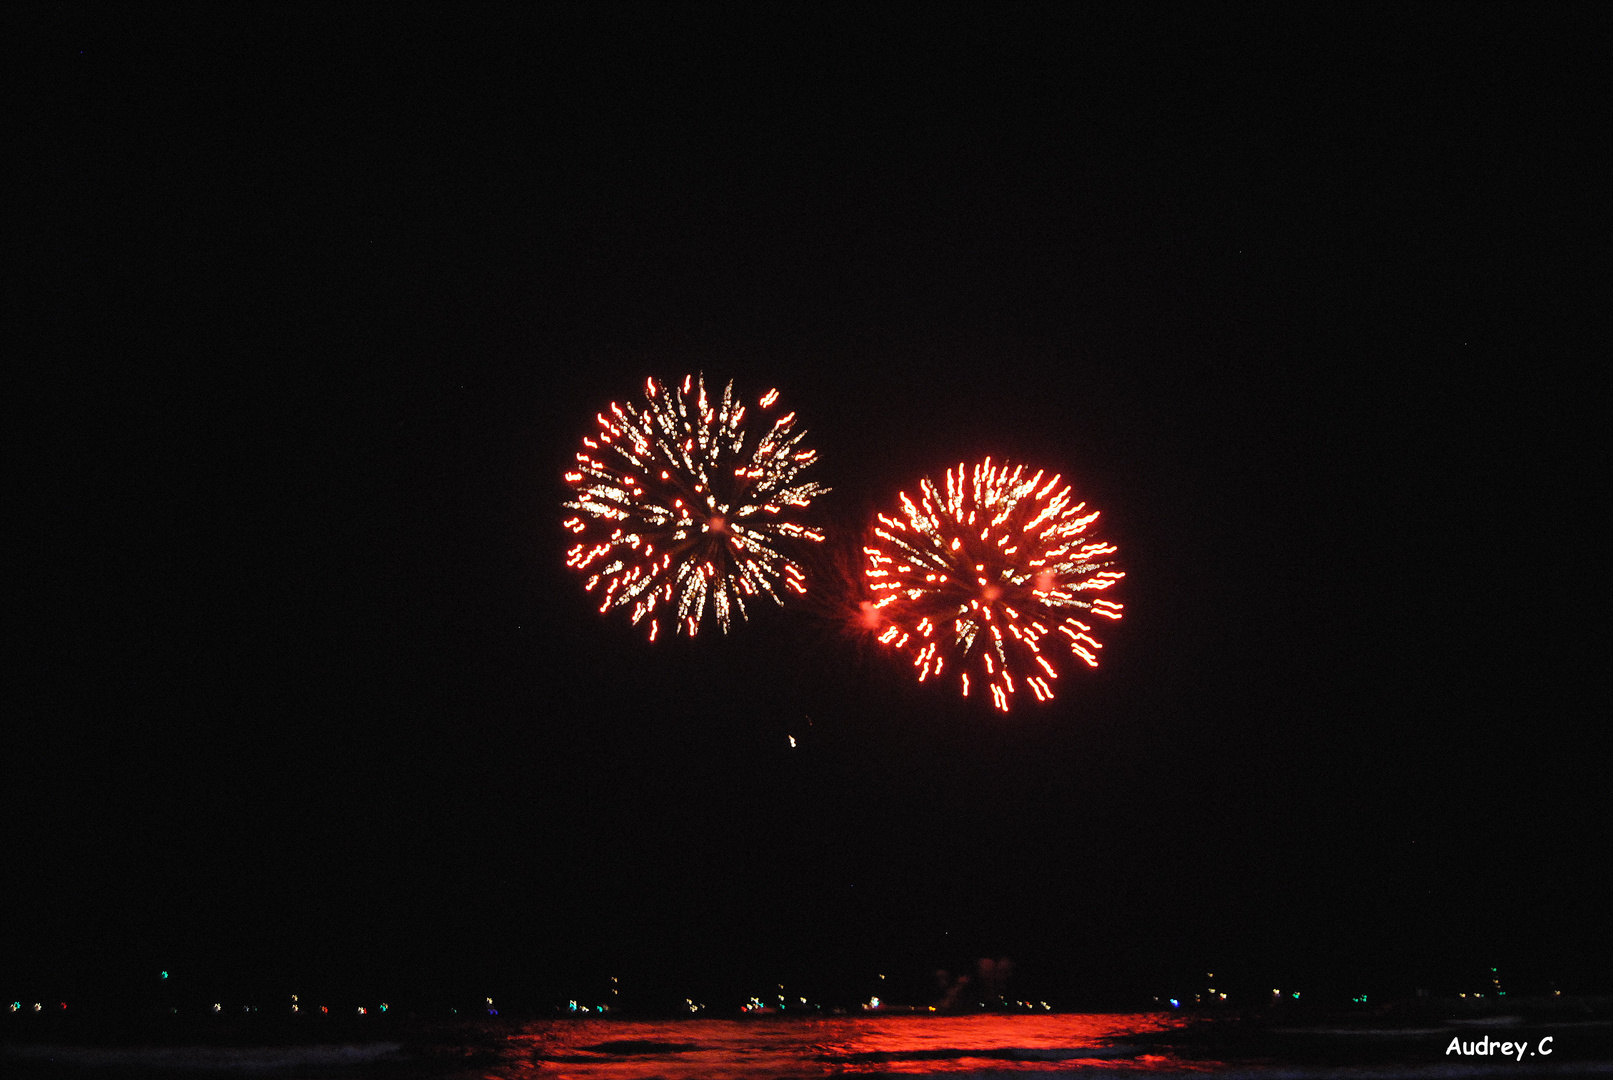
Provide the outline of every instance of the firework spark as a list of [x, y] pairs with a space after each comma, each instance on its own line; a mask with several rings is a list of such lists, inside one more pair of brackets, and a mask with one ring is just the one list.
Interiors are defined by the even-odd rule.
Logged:
[[969, 470], [962, 464], [946, 473], [944, 494], [927, 478], [920, 482], [917, 503], [902, 492], [900, 516], [879, 514], [864, 547], [864, 579], [871, 599], [864, 602], [858, 622], [877, 633], [879, 642], [912, 657], [920, 680], [956, 673], [963, 695], [989, 690], [994, 706], [1005, 713], [1021, 685], [1042, 702], [1054, 697], [1051, 681], [1060, 677], [1050, 657], [1056, 642], [1094, 668], [1102, 645], [1092, 636], [1091, 617], [1119, 620], [1123, 605], [1099, 597], [1125, 575], [1112, 567], [1113, 545], [1086, 535], [1099, 515], [1074, 498], [1059, 476], [1027, 475], [1027, 467], [993, 466], [989, 458]]
[[[575, 496], [563, 505], [576, 513], [562, 524], [581, 540], [567, 552], [567, 565], [587, 575], [586, 590], [602, 589], [600, 613], [627, 606], [635, 625], [647, 620], [652, 642], [659, 631], [658, 604], [675, 613], [675, 628], [694, 636], [709, 609], [725, 633], [735, 612], [746, 618], [746, 599], [766, 596], [781, 604], [778, 585], [803, 594], [806, 589], [802, 568], [779, 550], [780, 540], [823, 541], [823, 533], [789, 519], [827, 489], [796, 478], [817, 459], [816, 451], [801, 448], [793, 411], [780, 417], [747, 448], [746, 409], [727, 384], [717, 405], [710, 402], [702, 377], [685, 376], [680, 388], [645, 380], [645, 406], [613, 404], [597, 416], [599, 433], [585, 439], [575, 467], [564, 475]], [[769, 411], [779, 399], [775, 388], [759, 398], [759, 409]]]

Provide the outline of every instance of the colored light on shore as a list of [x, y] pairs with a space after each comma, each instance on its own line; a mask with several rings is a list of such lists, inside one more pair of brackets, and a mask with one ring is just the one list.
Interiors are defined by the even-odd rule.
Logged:
[[1059, 672], [1050, 658], [1055, 643], [1095, 668], [1102, 645], [1093, 635], [1093, 617], [1118, 621], [1124, 606], [1101, 595], [1126, 576], [1113, 565], [1114, 545], [1087, 535], [1100, 514], [1074, 499], [1071, 487], [1041, 471], [1028, 476], [1028, 467], [994, 466], [989, 458], [971, 469], [962, 464], [945, 474], [944, 492], [927, 478], [920, 482], [917, 501], [901, 492], [899, 514], [879, 514], [864, 543], [864, 585], [871, 597], [861, 607], [858, 623], [877, 632], [877, 641], [911, 657], [920, 682], [956, 671], [962, 696], [970, 696], [970, 667], [989, 690], [993, 706], [1005, 713], [1022, 687], [1039, 701], [1052, 700]]
[[[743, 423], [746, 411], [728, 383], [718, 404], [710, 399], [702, 377], [687, 376], [676, 389], [646, 380], [644, 406], [614, 403], [597, 417], [599, 432], [584, 439], [574, 467], [563, 476], [575, 495], [563, 507], [574, 512], [562, 525], [580, 539], [567, 553], [567, 565], [585, 576], [585, 590], [601, 595], [600, 613], [626, 607], [635, 626], [647, 619], [650, 641], [658, 635], [657, 606], [675, 607], [674, 630], [694, 636], [709, 612], [726, 633], [735, 613], [746, 618], [746, 598], [767, 597], [782, 604], [781, 590], [806, 591], [804, 572], [781, 548], [790, 541], [822, 542], [824, 534], [791, 518], [827, 490], [798, 476], [817, 459], [816, 452], [801, 448], [804, 432], [794, 433], [795, 413], [782, 415], [752, 444]], [[757, 402], [765, 410], [778, 399], [773, 389]]]

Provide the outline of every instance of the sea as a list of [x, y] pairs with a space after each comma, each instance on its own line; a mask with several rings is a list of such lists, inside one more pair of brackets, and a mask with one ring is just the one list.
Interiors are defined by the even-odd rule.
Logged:
[[1152, 1013], [1134, 1014], [882, 1015], [653, 1021], [601, 1018], [447, 1025], [394, 1038], [275, 1045], [107, 1046], [12, 1042], [0, 1047], [0, 1075], [142, 1078], [224, 1075], [443, 1080], [790, 1080], [794, 1078], [947, 1076], [961, 1078], [1135, 1075], [1276, 1078], [1520, 1077], [1613, 1075], [1613, 1019], [1534, 1021], [1511, 1016], [1394, 1027], [1359, 1021], [1279, 1027]]

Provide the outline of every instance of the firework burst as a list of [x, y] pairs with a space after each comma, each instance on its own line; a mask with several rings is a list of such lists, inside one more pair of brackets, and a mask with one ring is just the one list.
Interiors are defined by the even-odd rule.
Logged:
[[1115, 546], [1087, 535], [1099, 514], [1074, 500], [1070, 487], [1040, 471], [1027, 477], [1027, 467], [993, 466], [989, 458], [969, 470], [962, 464], [946, 473], [944, 494], [927, 478], [920, 482], [917, 502], [900, 493], [901, 515], [879, 514], [864, 547], [864, 580], [871, 599], [864, 601], [859, 621], [885, 645], [911, 657], [920, 679], [957, 676], [964, 696], [989, 690], [994, 706], [1004, 712], [1022, 686], [1040, 701], [1051, 700], [1058, 673], [1050, 657], [1058, 643], [1094, 668], [1102, 645], [1092, 636], [1093, 618], [1120, 619], [1123, 606], [1099, 596], [1125, 576], [1111, 567]]
[[[575, 496], [563, 505], [576, 513], [562, 524], [581, 540], [567, 552], [567, 565], [587, 575], [586, 590], [601, 590], [601, 613], [629, 607], [634, 625], [647, 620], [652, 642], [659, 630], [658, 604], [674, 617], [677, 629], [694, 636], [709, 610], [725, 633], [735, 612], [746, 618], [746, 600], [765, 596], [781, 604], [780, 588], [806, 592], [802, 568], [779, 550], [780, 540], [823, 541], [823, 533], [789, 519], [827, 489], [797, 478], [818, 456], [799, 445], [805, 433], [794, 433], [795, 413], [779, 416], [759, 439], [747, 444], [746, 409], [727, 384], [717, 405], [710, 401], [702, 377], [686, 376], [680, 387], [666, 387], [646, 379], [644, 407], [614, 403], [597, 417], [599, 432], [585, 439], [575, 467], [564, 475]], [[778, 402], [776, 388], [759, 397], [758, 406], [765, 413]]]

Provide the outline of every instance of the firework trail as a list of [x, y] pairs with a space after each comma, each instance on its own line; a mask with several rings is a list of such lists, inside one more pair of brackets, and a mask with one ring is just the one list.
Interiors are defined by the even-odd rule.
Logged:
[[864, 581], [871, 599], [863, 602], [860, 623], [878, 634], [879, 642], [912, 657], [920, 680], [957, 674], [963, 695], [989, 690], [994, 706], [1004, 712], [1022, 685], [1040, 701], [1051, 700], [1058, 673], [1049, 655], [1058, 643], [1094, 668], [1102, 645], [1092, 636], [1092, 617], [1119, 620], [1123, 606], [1100, 596], [1125, 575], [1111, 568], [1115, 546], [1085, 535], [1100, 515], [1074, 500], [1069, 486], [1039, 471], [1027, 478], [1027, 467], [993, 466], [989, 458], [969, 470], [962, 464], [946, 473], [944, 494], [927, 478], [920, 482], [917, 502], [900, 493], [901, 515], [879, 514], [864, 546]]
[[[599, 433], [584, 439], [574, 469], [564, 475], [575, 496], [563, 505], [576, 513], [562, 524], [581, 540], [567, 552], [567, 565], [587, 575], [586, 590], [602, 589], [600, 613], [627, 606], [635, 626], [648, 618], [648, 638], [656, 639], [660, 619], [672, 615], [677, 629], [694, 636], [709, 610], [726, 633], [734, 612], [746, 618], [746, 599], [765, 596], [780, 604], [779, 586], [805, 593], [804, 575], [799, 565], [779, 550], [780, 540], [823, 541], [823, 533], [789, 519], [829, 489], [796, 478], [817, 459], [816, 451], [800, 448], [804, 432], [793, 434], [795, 413], [784, 414], [747, 447], [746, 410], [729, 383], [715, 406], [709, 399], [702, 377], [685, 376], [680, 388], [669, 388], [646, 379], [644, 407], [614, 403], [597, 417]], [[758, 406], [765, 413], [779, 400], [776, 388], [759, 397]]]

